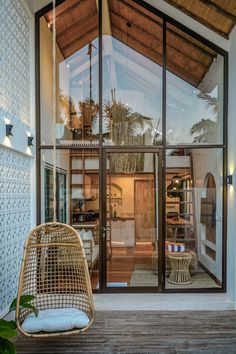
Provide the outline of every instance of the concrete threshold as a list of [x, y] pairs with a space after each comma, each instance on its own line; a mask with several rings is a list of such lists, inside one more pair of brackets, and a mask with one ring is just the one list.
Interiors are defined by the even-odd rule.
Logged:
[[200, 310], [218, 311], [235, 310], [235, 303], [225, 294], [218, 294], [214, 293], [208, 294], [158, 294], [94, 294], [95, 306], [96, 310], [133, 310], [135, 311], [140, 310], [144, 311], [145, 310], [150, 311], [154, 310], [161, 311]]

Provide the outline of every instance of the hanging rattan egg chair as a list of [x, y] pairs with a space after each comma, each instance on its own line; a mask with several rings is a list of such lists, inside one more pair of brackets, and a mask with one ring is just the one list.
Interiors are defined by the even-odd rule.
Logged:
[[[91, 325], [94, 319], [94, 306], [88, 268], [82, 243], [79, 234], [71, 226], [56, 222], [52, 222], [37, 226], [31, 231], [26, 241], [21, 271], [17, 298], [16, 319], [18, 329], [26, 336], [35, 337], [42, 337], [66, 335], [77, 334], [88, 329]], [[23, 295], [32, 295], [35, 297], [31, 304], [39, 310], [39, 318], [41, 313], [46, 313], [46, 310], [57, 311], [56, 317], [53, 321], [64, 322], [63, 318], [57, 316], [65, 309], [72, 311], [79, 311], [83, 313], [87, 316], [88, 320], [85, 326], [81, 328], [72, 328], [65, 330], [59, 331], [52, 328], [52, 331], [44, 331], [29, 333], [25, 328], [25, 320], [31, 316], [37, 325], [38, 318], [34, 316], [31, 309], [20, 308], [20, 297]]]

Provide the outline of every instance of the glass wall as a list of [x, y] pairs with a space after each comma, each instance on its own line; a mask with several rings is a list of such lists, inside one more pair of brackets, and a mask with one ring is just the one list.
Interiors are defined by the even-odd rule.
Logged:
[[167, 88], [166, 121], [167, 129], [166, 134], [167, 144], [222, 144], [223, 140], [223, 67], [224, 61], [222, 56], [172, 25], [167, 24], [167, 40], [166, 44], [167, 64], [166, 70], [167, 82]]
[[[67, 223], [74, 227], [80, 234], [83, 241], [85, 252], [92, 283], [92, 287], [96, 289], [99, 283], [99, 157], [97, 150], [73, 149], [59, 149], [56, 155], [57, 181], [56, 205], [57, 217], [57, 221]], [[53, 221], [54, 200], [53, 195], [53, 177], [52, 173], [53, 165], [53, 151], [48, 149], [42, 149], [41, 154], [41, 223]]]
[[162, 73], [163, 43], [162, 39], [163, 35], [163, 22], [161, 18], [147, 14], [145, 10], [140, 6], [132, 1], [109, 0], [103, 2], [103, 115], [103, 140], [105, 145], [154, 145], [161, 144], [162, 140]]
[[176, 149], [166, 150], [166, 229], [165, 252], [166, 278], [166, 289], [193, 288], [220, 288], [222, 285], [222, 254], [223, 240], [222, 236], [223, 226], [222, 220], [223, 216], [223, 153], [222, 149]]
[[157, 153], [143, 153], [123, 152], [117, 153], [107, 153], [106, 160], [106, 207], [107, 221], [106, 226], [107, 230], [107, 264], [106, 287], [158, 287], [158, 270], [159, 248], [159, 225], [158, 211], [160, 187], [159, 183], [160, 167], [158, 163], [159, 157]]
[[[226, 202], [226, 147], [224, 139], [225, 123], [224, 110], [226, 100], [224, 86], [226, 75], [224, 71], [227, 58], [224, 51], [192, 34], [161, 14], [132, 0], [66, 0], [56, 8], [56, 118], [57, 220], [73, 226], [79, 231], [83, 241], [93, 289], [99, 291], [121, 288], [134, 291], [140, 288], [151, 291], [196, 289], [217, 291], [225, 286], [223, 257], [225, 250], [223, 209]], [[37, 222], [52, 221], [53, 208], [52, 166], [53, 130], [53, 82], [52, 11], [47, 10], [39, 20], [40, 39], [39, 43], [40, 79], [37, 93], [40, 97], [38, 111], [40, 123], [40, 145], [38, 149], [41, 159], [38, 169], [38, 179], [41, 184], [38, 207], [41, 215]], [[99, 22], [99, 5], [102, 18]]]
[[[84, 1], [77, 1], [67, 0], [57, 7], [56, 14], [56, 86], [57, 106], [56, 131], [57, 143], [67, 147], [71, 140], [76, 140], [78, 144], [83, 144], [85, 140], [96, 144], [98, 140], [98, 31], [98, 10], [96, 0]], [[53, 115], [53, 108], [52, 104], [53, 96], [53, 77], [52, 72], [53, 68], [52, 43], [52, 10], [40, 18], [40, 87], [41, 97], [40, 101], [41, 123], [41, 145], [49, 145], [53, 144], [53, 127], [51, 123]]]

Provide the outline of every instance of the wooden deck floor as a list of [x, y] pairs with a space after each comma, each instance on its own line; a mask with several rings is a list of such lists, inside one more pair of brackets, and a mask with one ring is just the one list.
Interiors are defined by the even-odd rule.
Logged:
[[160, 354], [165, 353], [178, 354], [182, 353], [207, 354], [231, 354], [236, 353], [236, 311], [216, 311], [198, 312], [186, 311], [182, 312], [122, 311], [98, 311], [96, 314], [96, 319], [91, 329], [86, 333], [79, 336], [65, 337], [42, 339], [34, 339], [23, 337], [16, 338], [17, 354], [53, 354], [102, 353], [110, 354], [115, 353], [156, 353]]

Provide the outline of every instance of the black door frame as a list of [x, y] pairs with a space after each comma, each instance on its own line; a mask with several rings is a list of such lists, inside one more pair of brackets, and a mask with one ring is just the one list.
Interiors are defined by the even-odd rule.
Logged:
[[[158, 147], [129, 148], [121, 147], [105, 147], [102, 149], [101, 164], [101, 177], [103, 189], [101, 189], [100, 230], [100, 269], [100, 279], [99, 284], [101, 284], [99, 291], [105, 293], [135, 293], [158, 292], [163, 292], [164, 288], [164, 275], [165, 269], [163, 269], [163, 248], [165, 233], [163, 227], [163, 222], [164, 218], [162, 204], [163, 204], [162, 181], [163, 177], [162, 148]], [[107, 287], [107, 242], [105, 229], [107, 228], [107, 197], [106, 193], [107, 181], [107, 153], [150, 153], [158, 155], [157, 171], [158, 177], [158, 185], [153, 184], [158, 194], [158, 270], [158, 286], [124, 287]]]

